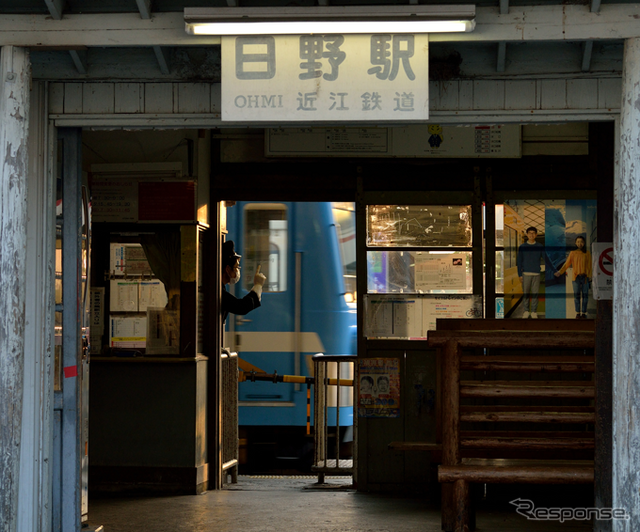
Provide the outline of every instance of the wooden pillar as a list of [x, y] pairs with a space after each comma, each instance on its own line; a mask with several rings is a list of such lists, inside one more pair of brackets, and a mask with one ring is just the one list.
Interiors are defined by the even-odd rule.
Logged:
[[632, 517], [628, 520], [616, 520], [612, 530], [630, 532], [640, 530], [640, 469], [638, 465], [640, 454], [640, 333], [640, 265], [637, 254], [638, 244], [640, 240], [640, 85], [640, 38], [626, 39], [624, 52], [620, 133], [619, 168], [615, 202], [616, 217], [614, 227], [614, 313], [613, 440], [613, 507], [625, 508]]
[[470, 532], [469, 521], [469, 485], [467, 481], [463, 480], [457, 480], [454, 484], [454, 497], [455, 519], [455, 532]]
[[52, 521], [51, 465], [53, 461], [53, 401], [54, 325], [55, 243], [55, 182], [53, 170], [49, 162], [53, 159], [54, 140], [53, 129], [48, 120], [46, 82], [32, 82], [30, 98], [29, 127], [28, 198], [26, 296], [25, 306], [26, 322], [24, 369], [19, 493], [18, 498], [18, 530], [47, 531]]
[[25, 298], [26, 282], [27, 206], [27, 154], [30, 68], [28, 51], [24, 48], [5, 46], [0, 49], [0, 450], [0, 532], [14, 532], [16, 529], [24, 367]]
[[[461, 463], [460, 452], [459, 429], [460, 425], [459, 416], [459, 393], [461, 348], [454, 339], [449, 339], [443, 351], [443, 380], [442, 387], [443, 417], [442, 415], [443, 444], [442, 465], [457, 465]], [[442, 502], [441, 506], [442, 518], [442, 529], [448, 532], [456, 530], [458, 512], [456, 505], [458, 492], [452, 483], [442, 483]]]
[[[595, 377], [597, 390], [595, 403], [596, 411], [595, 436], [595, 474], [594, 497], [596, 508], [612, 508], [612, 409], [613, 355], [612, 350], [613, 300], [597, 300], [595, 364]], [[597, 220], [598, 220], [597, 235], [599, 242], [613, 242], [614, 206], [614, 141], [617, 129], [612, 121], [603, 123], [590, 123], [589, 128], [589, 154], [598, 177]], [[596, 520], [594, 524], [593, 532], [610, 532], [612, 528], [612, 520]]]

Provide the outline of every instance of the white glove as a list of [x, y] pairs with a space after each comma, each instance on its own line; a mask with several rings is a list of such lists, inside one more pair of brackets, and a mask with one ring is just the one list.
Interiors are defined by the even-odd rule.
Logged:
[[266, 280], [266, 276], [260, 272], [261, 267], [262, 266], [258, 265], [254, 279], [254, 285], [252, 289], [258, 296], [260, 300], [261, 297], [263, 286]]

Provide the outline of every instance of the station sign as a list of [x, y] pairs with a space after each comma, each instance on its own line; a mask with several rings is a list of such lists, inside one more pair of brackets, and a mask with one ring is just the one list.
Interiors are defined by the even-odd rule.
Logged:
[[613, 252], [613, 243], [593, 243], [592, 248], [593, 293], [595, 300], [611, 300], [613, 297], [613, 267], [614, 263]]
[[428, 119], [428, 34], [379, 34], [361, 35], [319, 34], [315, 35], [237, 36], [222, 37], [221, 50], [221, 104], [223, 121], [250, 122], [338, 122], [423, 121]]

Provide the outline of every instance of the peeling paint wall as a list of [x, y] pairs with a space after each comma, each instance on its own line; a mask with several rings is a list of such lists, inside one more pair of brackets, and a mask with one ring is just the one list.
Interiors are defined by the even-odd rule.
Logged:
[[612, 530], [630, 532], [640, 531], [640, 307], [640, 264], [636, 253], [640, 239], [640, 38], [626, 40], [625, 50], [620, 133], [619, 170], [615, 201], [614, 252], [615, 256], [614, 289], [613, 450], [613, 507], [624, 508], [631, 514], [631, 520], [614, 522]]
[[0, 323], [0, 532], [15, 532], [16, 526], [19, 462], [21, 431], [24, 355], [27, 220], [26, 214], [27, 186], [27, 153], [30, 71], [28, 50], [5, 45], [0, 53]]

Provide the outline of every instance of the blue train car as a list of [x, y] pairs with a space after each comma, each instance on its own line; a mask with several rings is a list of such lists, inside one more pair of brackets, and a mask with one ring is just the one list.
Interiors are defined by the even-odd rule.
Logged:
[[[355, 354], [356, 335], [355, 282], [355, 217], [352, 203], [315, 203], [239, 202], [227, 211], [228, 238], [234, 240], [237, 250], [242, 256], [241, 282], [229, 288], [241, 297], [251, 288], [257, 265], [266, 277], [261, 307], [245, 316], [230, 315], [227, 320], [224, 345], [237, 352], [241, 360], [266, 372], [281, 375], [312, 375], [311, 356], [317, 353], [334, 354]], [[306, 432], [307, 410], [306, 385], [255, 381], [239, 383], [239, 424], [249, 446], [264, 439], [275, 445], [274, 454], [298, 454]], [[353, 424], [353, 409], [341, 397], [340, 425], [346, 428]], [[329, 411], [329, 422], [335, 424], [335, 407]], [[289, 450], [281, 450], [284, 441], [288, 442]]]

